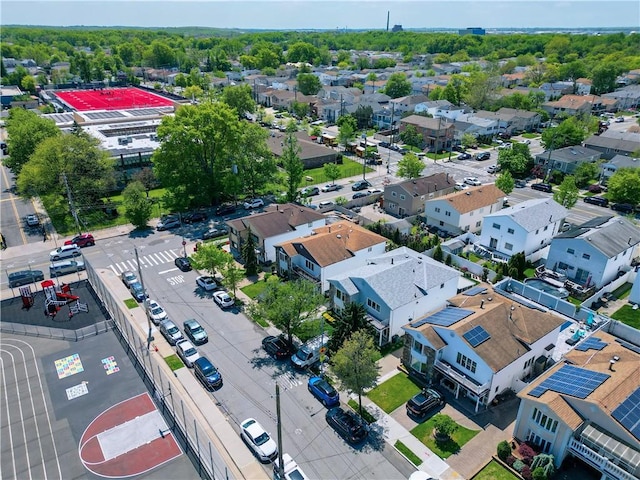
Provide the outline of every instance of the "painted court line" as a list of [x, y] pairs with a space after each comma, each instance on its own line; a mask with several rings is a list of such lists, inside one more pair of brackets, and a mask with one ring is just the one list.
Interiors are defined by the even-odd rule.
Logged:
[[[150, 442], [157, 439], [161, 430], [165, 430], [167, 426], [159, 412], [156, 410], [135, 418], [130, 421], [107, 430], [98, 434], [97, 438], [103, 453], [105, 462], [110, 460]], [[131, 434], [135, 431], [135, 435]]]

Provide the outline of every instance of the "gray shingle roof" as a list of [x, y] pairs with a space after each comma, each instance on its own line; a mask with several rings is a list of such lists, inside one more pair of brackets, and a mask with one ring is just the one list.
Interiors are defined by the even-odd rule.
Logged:
[[607, 258], [611, 258], [640, 243], [640, 230], [626, 219], [619, 217], [613, 217], [607, 222], [592, 228], [584, 228], [578, 237], [591, 244], [595, 248], [602, 252]]
[[564, 218], [568, 215], [568, 210], [550, 198], [542, 198], [540, 199], [533, 199], [525, 201], [511, 207], [504, 209], [492, 214], [486, 215], [485, 222], [489, 219], [508, 216], [512, 218], [517, 224], [521, 226], [527, 231], [531, 232]]

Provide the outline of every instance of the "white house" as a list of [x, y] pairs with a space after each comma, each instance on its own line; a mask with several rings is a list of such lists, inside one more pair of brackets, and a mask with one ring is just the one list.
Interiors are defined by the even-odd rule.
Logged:
[[559, 232], [567, 213], [567, 209], [550, 198], [539, 198], [525, 201], [495, 213], [490, 214], [485, 217], [481, 234], [480, 245], [492, 252], [495, 256], [506, 260], [516, 253], [523, 251], [527, 260], [536, 261], [541, 257], [541, 250], [551, 243], [552, 238]]
[[560, 316], [516, 303], [483, 286], [477, 286], [451, 299], [447, 307], [416, 319], [403, 327], [407, 337], [402, 358], [403, 364], [426, 383], [437, 384], [450, 391], [458, 398], [464, 397], [474, 403], [476, 412], [481, 406], [489, 405], [497, 395], [508, 389], [519, 391], [527, 385], [527, 380], [535, 374], [552, 354], [562, 325], [564, 321]]
[[368, 260], [366, 265], [327, 279], [330, 285], [329, 296], [333, 310], [341, 311], [346, 304], [354, 302], [361, 304], [365, 307], [370, 322], [378, 333], [378, 343], [382, 345], [391, 341], [393, 336], [402, 334], [402, 326], [414, 319], [422, 316], [428, 312], [445, 306], [447, 300], [457, 293], [458, 279], [460, 275], [458, 271], [404, 246]]
[[[522, 441], [529, 441], [540, 451], [553, 455], [556, 469], [569, 457], [574, 462], [595, 468], [602, 474], [602, 478], [622, 480], [634, 480], [640, 477], [640, 348], [638, 331], [622, 324], [615, 327], [616, 336], [611, 329], [597, 331], [566, 354], [564, 360], [557, 363], [518, 394], [521, 399], [514, 429], [514, 437]], [[621, 338], [619, 332], [629, 331], [627, 338]]]
[[546, 268], [566, 274], [567, 278], [575, 283], [588, 287], [594, 285], [599, 288], [615, 279], [622, 272], [629, 270], [636, 246], [640, 243], [640, 229], [624, 218], [616, 216], [602, 216], [590, 220], [575, 228], [556, 236], [551, 243], [546, 261]]
[[341, 221], [314, 229], [310, 235], [285, 242], [276, 246], [277, 267], [279, 276], [285, 278], [303, 278], [319, 284], [323, 292], [329, 289], [328, 277], [334, 277], [366, 264], [367, 259], [384, 254], [386, 246], [386, 238], [360, 226], [348, 221]]
[[491, 137], [497, 135], [500, 131], [504, 130], [505, 126], [499, 120], [480, 117], [476, 116], [473, 114], [462, 114], [457, 116], [456, 116], [454, 124], [456, 129], [456, 139], [461, 140], [463, 135], [467, 133], [475, 136], [476, 137]]
[[439, 227], [447, 231], [456, 233], [467, 232], [477, 232], [481, 230], [483, 218], [488, 214], [496, 212], [502, 209], [506, 195], [492, 183], [471, 188], [426, 201], [424, 217], [428, 225]]
[[438, 100], [436, 101], [429, 101], [417, 104], [414, 108], [415, 113], [423, 113], [425, 112], [431, 115], [435, 118], [439, 117], [443, 117], [453, 121], [466, 112], [463, 107], [456, 106], [446, 100]]

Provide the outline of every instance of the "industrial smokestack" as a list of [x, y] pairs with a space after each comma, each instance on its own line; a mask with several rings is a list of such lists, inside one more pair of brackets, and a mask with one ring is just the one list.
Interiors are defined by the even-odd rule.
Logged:
[[389, 29], [389, 23], [390, 15], [390, 11], [387, 12], [387, 17], [386, 30], [388, 33]]

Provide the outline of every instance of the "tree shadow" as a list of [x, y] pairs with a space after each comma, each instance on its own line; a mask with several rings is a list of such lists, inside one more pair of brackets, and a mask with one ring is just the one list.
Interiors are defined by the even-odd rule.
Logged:
[[128, 234], [129, 238], [147, 238], [155, 234], [155, 230], [153, 228], [149, 227], [144, 227], [146, 228], [137, 228], [133, 230]]

